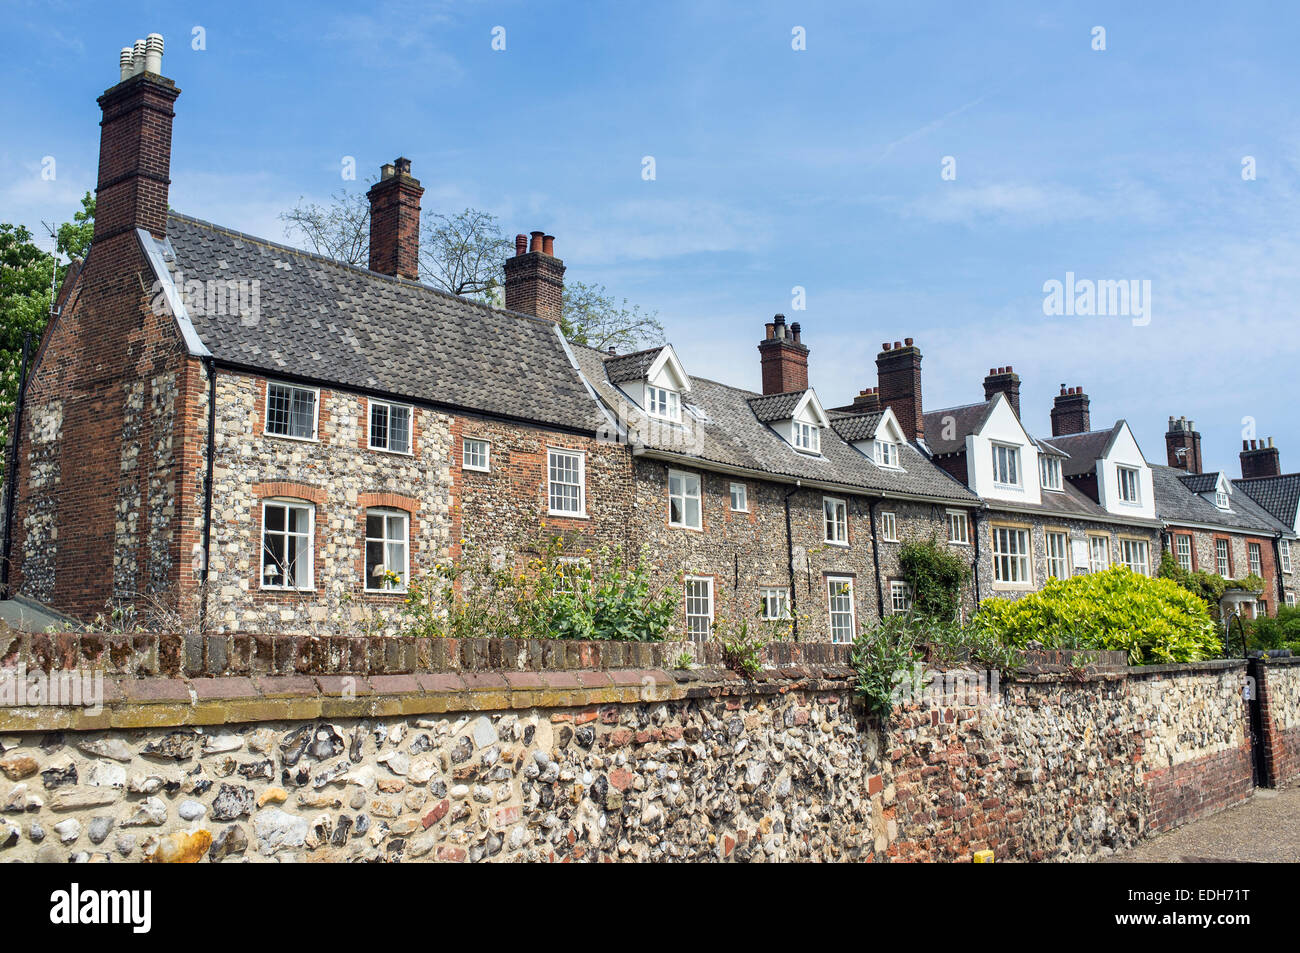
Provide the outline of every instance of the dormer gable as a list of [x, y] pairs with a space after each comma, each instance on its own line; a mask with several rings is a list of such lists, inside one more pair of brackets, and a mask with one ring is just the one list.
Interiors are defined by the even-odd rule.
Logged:
[[796, 450], [803, 453], [821, 455], [821, 431], [830, 426], [831, 421], [812, 388], [806, 390], [751, 398], [748, 403], [758, 419], [771, 427]]
[[684, 399], [690, 389], [690, 379], [671, 344], [611, 358], [606, 361], [606, 371], [609, 379], [650, 417], [673, 422], [681, 422]]
[[907, 440], [899, 422], [891, 407], [884, 410], [861, 414], [845, 414], [832, 419], [832, 427], [837, 434], [879, 467], [898, 470], [902, 469], [902, 449]]
[[1004, 392], [997, 392], [991, 399], [988, 408], [965, 439], [968, 481], [971, 489], [983, 498], [1038, 505], [1041, 501], [1041, 493], [1038, 445], [1024, 428]]

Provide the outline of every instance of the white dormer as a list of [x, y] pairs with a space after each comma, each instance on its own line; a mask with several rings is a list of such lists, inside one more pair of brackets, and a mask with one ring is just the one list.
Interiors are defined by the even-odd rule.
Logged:
[[[902, 470], [902, 449], [907, 440], [892, 409], [887, 407], [881, 414], [872, 434], [863, 433], [860, 438], [850, 440], [852, 445], [870, 459], [876, 466], [888, 469]], [[846, 433], [841, 431], [842, 437]]]
[[1231, 512], [1231, 495], [1233, 491], [1231, 483], [1223, 472], [1218, 472], [1214, 487], [1202, 494], [1203, 498], [1210, 502], [1223, 512]]
[[650, 352], [643, 352], [649, 359], [643, 372], [616, 382], [622, 391], [651, 417], [672, 422], [681, 422], [684, 396], [690, 389], [689, 377], [671, 345], [666, 345], [650, 358]]
[[1098, 502], [1109, 512], [1119, 515], [1135, 516], [1150, 519], [1155, 519], [1154, 489], [1152, 473], [1131, 430], [1125, 421], [1121, 420], [1117, 424], [1109, 441], [1096, 463]]
[[808, 389], [795, 406], [789, 420], [781, 420], [774, 423], [774, 428], [797, 450], [804, 453], [821, 455], [821, 430], [829, 425], [829, 419], [813, 390]]
[[968, 482], [972, 491], [983, 498], [1031, 504], [1041, 504], [1041, 483], [1038, 447], [1024, 429], [1004, 393], [998, 392], [993, 399], [994, 403], [979, 430], [966, 437]]

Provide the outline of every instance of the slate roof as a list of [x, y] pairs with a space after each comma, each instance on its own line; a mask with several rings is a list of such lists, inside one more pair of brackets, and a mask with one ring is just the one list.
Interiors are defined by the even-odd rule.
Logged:
[[[1226, 513], [1188, 487], [1187, 471], [1150, 463], [1152, 473], [1157, 516], [1168, 522], [1204, 524], [1240, 531], [1252, 531], [1271, 536], [1283, 531], [1289, 534], [1289, 526], [1280, 523], [1246, 493], [1238, 492], [1231, 495], [1230, 511]], [[1198, 476], [1217, 478], [1217, 472]], [[1209, 488], [1213, 489], [1214, 479], [1209, 482]]]
[[1179, 480], [1192, 492], [1197, 494], [1210, 492], [1214, 491], [1219, 481], [1220, 473], [1216, 471], [1205, 473], [1189, 473], [1179, 476]]
[[749, 398], [749, 404], [757, 418], [766, 423], [791, 419], [798, 404], [808, 390], [801, 390], [771, 395], [756, 396]]
[[594, 433], [606, 419], [582, 380], [554, 323], [477, 304], [413, 281], [386, 276], [172, 213], [163, 255], [177, 280], [258, 280], [260, 287], [260, 319], [254, 323], [234, 314], [206, 315], [193, 308], [190, 318], [200, 340], [218, 361], [263, 372], [308, 378], [329, 384], [514, 419]]
[[618, 356], [611, 356], [606, 363], [609, 379], [615, 382], [642, 380], [646, 377], [650, 367], [663, 349], [662, 345], [653, 348]]
[[1110, 428], [1074, 434], [1053, 436], [1050, 440], [1051, 445], [1068, 454], [1067, 458], [1062, 461], [1062, 472], [1066, 477], [1075, 476], [1091, 472], [1095, 469], [1097, 459], [1102, 457], [1114, 438], [1117, 430], [1122, 425], [1118, 422]]
[[1300, 507], [1300, 472], [1275, 476], [1232, 480], [1234, 487], [1244, 492], [1274, 517], [1289, 527], [1294, 527], [1298, 507]]
[[821, 456], [799, 453], [754, 412], [757, 403], [765, 415], [788, 413], [804, 392], [765, 396], [702, 378], [691, 378], [691, 389], [683, 398], [683, 424], [677, 425], [650, 420], [610, 381], [606, 369], [611, 356], [595, 349], [574, 346], [574, 352], [586, 378], [616, 417], [626, 421], [644, 447], [696, 459], [702, 467], [712, 464], [769, 474], [777, 478], [813, 480], [878, 493], [928, 498], [971, 506], [979, 503], [972, 493], [936, 466], [911, 443], [900, 448], [901, 470], [879, 467], [828, 427], [821, 432]]
[[[923, 413], [926, 444], [933, 454], [959, 453], [965, 449], [966, 437], [980, 430], [992, 410], [993, 400], [943, 409]], [[952, 417], [951, 426], [945, 419]], [[953, 435], [946, 439], [944, 435], [949, 433]]]
[[842, 439], [850, 443], [874, 439], [878, 427], [884, 415], [884, 411], [875, 411], [866, 413], [850, 414], [831, 414], [831, 426]]

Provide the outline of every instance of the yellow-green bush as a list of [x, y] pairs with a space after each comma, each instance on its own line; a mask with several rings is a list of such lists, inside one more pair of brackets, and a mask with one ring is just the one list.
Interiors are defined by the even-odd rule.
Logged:
[[1170, 580], [1139, 575], [1122, 566], [1105, 571], [1061, 580], [1049, 580], [1042, 590], [1012, 601], [990, 597], [981, 603], [978, 618], [1011, 644], [1023, 647], [1034, 641], [1046, 648], [1076, 648], [1127, 651], [1131, 665], [1197, 661], [1219, 656], [1222, 641], [1203, 601]]

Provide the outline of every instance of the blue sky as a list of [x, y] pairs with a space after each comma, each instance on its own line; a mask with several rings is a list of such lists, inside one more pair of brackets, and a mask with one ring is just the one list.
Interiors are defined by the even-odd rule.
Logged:
[[[509, 231], [548, 230], [573, 279], [597, 283], [658, 314], [691, 373], [757, 389], [761, 325], [778, 311], [803, 324], [814, 387], [832, 405], [873, 384], [879, 343], [912, 336], [923, 350], [927, 409], [976, 401], [989, 366], [1011, 364], [1023, 377], [1022, 415], [1032, 432], [1049, 434], [1048, 409], [1060, 383], [1085, 386], [1096, 427], [1126, 417], [1150, 460], [1162, 461], [1167, 416], [1188, 415], [1203, 434], [1206, 465], [1237, 473], [1244, 418], [1281, 445], [1284, 469], [1300, 469], [1296, 316], [1300, 288], [1300, 142], [1294, 44], [1300, 10], [1277, 4], [987, 3], [387, 3], [71, 3], [4, 0], [1, 48], [11, 68], [0, 111], [0, 221], [66, 220], [95, 180], [100, 93], [116, 81], [117, 50], [150, 31], [166, 36], [164, 70], [182, 89], [174, 131], [171, 204], [178, 210], [279, 241], [286, 237], [276, 215], [303, 197], [321, 200], [342, 186], [341, 158], [355, 156], [360, 179], [401, 153], [424, 184], [426, 212], [480, 206], [500, 216]], [[1151, 281], [1151, 323], [1110, 316], [1045, 317], [1043, 283], [1072, 273], [1083, 279]], [[491, 50], [493, 27], [505, 27], [506, 51]], [[793, 310], [793, 287], [806, 288], [806, 311]], [[44, 156], [57, 160], [55, 180], [40, 177]], [[793, 27], [805, 28], [806, 50], [792, 50]], [[194, 26], [205, 29], [206, 50], [191, 49]], [[956, 179], [941, 178], [944, 156], [955, 157]], [[1243, 157], [1254, 156], [1257, 178], [1242, 179]], [[655, 157], [656, 179], [641, 178], [645, 155]], [[1105, 27], [1105, 51], [1093, 50], [1093, 27]]]

